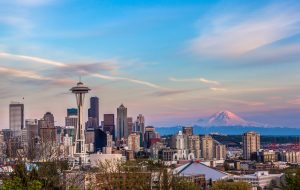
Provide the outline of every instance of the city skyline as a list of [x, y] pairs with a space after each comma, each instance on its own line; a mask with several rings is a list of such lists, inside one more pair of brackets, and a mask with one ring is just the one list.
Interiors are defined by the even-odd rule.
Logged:
[[[139, 114], [143, 114], [147, 119], [147, 125], [152, 125], [156, 127], [192, 124], [201, 118], [210, 116], [216, 112], [224, 110], [230, 110], [250, 120], [275, 126], [294, 127], [300, 126], [300, 92], [299, 83], [300, 23], [299, 3], [295, 1], [280, 2], [274, 1], [244, 3], [238, 2], [212, 1], [184, 1], [133, 1], [129, 2], [109, 1], [94, 1], [81, 3], [73, 1], [41, 0], [8, 1], [0, 3], [0, 71], [1, 75], [0, 116], [0, 128], [9, 128], [9, 105], [12, 100], [24, 103], [25, 119], [40, 119], [47, 112], [53, 113], [58, 125], [63, 125], [66, 114], [66, 109], [76, 107], [73, 95], [67, 91], [78, 81], [78, 76], [82, 76], [82, 81], [93, 89], [86, 98], [85, 105], [90, 97], [97, 96], [100, 101], [100, 120], [103, 120], [103, 114], [116, 114], [117, 107], [123, 103], [128, 109], [128, 115], [134, 118]], [[87, 105], [84, 112], [87, 119]]]

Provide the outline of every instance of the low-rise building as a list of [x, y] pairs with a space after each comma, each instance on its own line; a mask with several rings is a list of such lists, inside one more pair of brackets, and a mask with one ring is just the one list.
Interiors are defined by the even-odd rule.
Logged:
[[300, 164], [300, 151], [287, 151], [285, 152], [286, 151], [280, 153], [281, 161], [287, 162], [289, 163], [293, 163]]
[[253, 186], [251, 187], [259, 187], [263, 189], [267, 188], [270, 184], [272, 180], [277, 183], [279, 184], [280, 182], [280, 180], [283, 175], [284, 174], [269, 174], [269, 172], [267, 171], [258, 171], [253, 174], [243, 175], [238, 175], [230, 176], [229, 179], [231, 179], [234, 181], [241, 181], [249, 183]]

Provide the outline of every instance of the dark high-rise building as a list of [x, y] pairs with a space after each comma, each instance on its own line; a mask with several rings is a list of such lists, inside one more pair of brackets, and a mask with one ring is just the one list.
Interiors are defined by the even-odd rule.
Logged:
[[90, 100], [90, 108], [88, 110], [88, 120], [87, 127], [90, 128], [98, 128], [99, 126], [99, 98], [97, 97], [91, 97]]
[[153, 126], [148, 126], [145, 128], [144, 139], [144, 146], [145, 148], [149, 148], [151, 144], [151, 139], [156, 138], [156, 134], [155, 129]]
[[108, 132], [113, 136], [113, 140], [115, 137], [115, 129], [114, 114], [104, 114], [103, 126], [103, 130], [105, 133]]
[[102, 151], [103, 147], [107, 146], [107, 134], [100, 129], [95, 129], [94, 134], [95, 134], [94, 143], [94, 150], [95, 152]]
[[190, 135], [188, 136], [193, 135], [193, 127], [182, 127], [183, 133], [185, 135]]
[[15, 102], [9, 105], [9, 127], [12, 133], [12, 136], [16, 137], [17, 136], [21, 136], [21, 131], [24, 127], [24, 104], [19, 103]]
[[127, 118], [127, 109], [122, 103], [117, 110], [117, 127], [116, 134], [117, 134], [116, 136], [117, 140], [121, 140], [122, 138], [126, 138], [128, 137], [128, 133]]

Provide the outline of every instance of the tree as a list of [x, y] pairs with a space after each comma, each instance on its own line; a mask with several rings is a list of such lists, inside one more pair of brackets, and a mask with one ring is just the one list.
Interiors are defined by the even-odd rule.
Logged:
[[225, 181], [221, 180], [223, 181], [218, 181], [213, 184], [211, 190], [250, 190], [251, 188], [249, 184], [245, 182], [231, 182]]
[[120, 160], [108, 161], [107, 160], [98, 163], [98, 168], [91, 174], [95, 176], [94, 182], [91, 183], [94, 189], [106, 189], [110, 190], [115, 189], [133, 189], [138, 190], [151, 189], [151, 187], [155, 187], [155, 189], [170, 190], [191, 190], [200, 189], [200, 187], [197, 187], [194, 183], [190, 182], [187, 178], [173, 175], [172, 171], [165, 166], [160, 162], [154, 162], [150, 160], [145, 160], [129, 161], [125, 162]]
[[18, 190], [23, 190], [23, 185], [20, 178], [18, 177], [14, 177], [10, 179], [7, 179], [3, 180], [3, 184], [1, 188], [1, 190], [13, 190], [11, 189]]
[[282, 180], [281, 185], [282, 189], [289, 190], [300, 190], [300, 168], [295, 170], [289, 171], [288, 171], [285, 173], [283, 181]]

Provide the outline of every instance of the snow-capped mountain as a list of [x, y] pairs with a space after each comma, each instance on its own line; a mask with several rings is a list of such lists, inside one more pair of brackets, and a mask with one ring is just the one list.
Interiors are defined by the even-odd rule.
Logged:
[[216, 113], [209, 118], [208, 119], [206, 123], [207, 126], [262, 126], [264, 125], [254, 122], [248, 121], [235, 114], [231, 112], [226, 110], [227, 111], [221, 111]]

